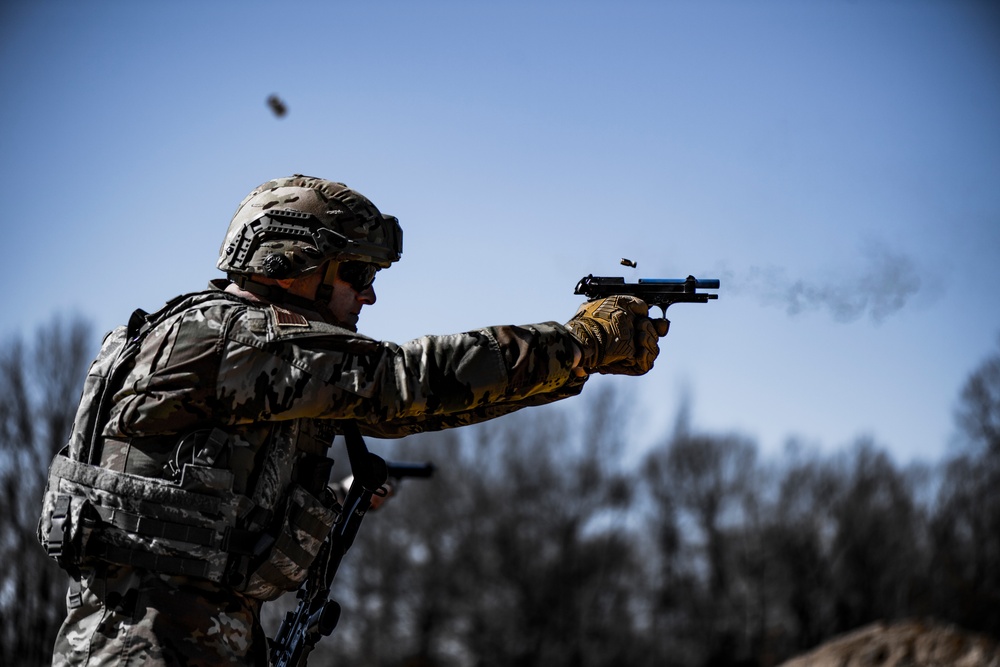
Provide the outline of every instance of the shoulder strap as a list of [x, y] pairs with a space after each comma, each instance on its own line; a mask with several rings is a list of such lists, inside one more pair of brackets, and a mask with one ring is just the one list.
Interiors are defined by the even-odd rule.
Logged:
[[124, 340], [98, 393], [96, 415], [85, 450], [80, 453], [80, 460], [98, 466], [101, 453], [99, 441], [110, 410], [111, 398], [118, 389], [121, 382], [133, 366], [132, 362], [149, 332], [157, 325], [189, 305], [192, 302], [216, 299], [224, 301], [240, 300], [234, 295], [215, 290], [180, 295], [166, 302], [163, 307], [151, 314], [141, 309], [137, 309], [131, 314], [125, 331]]

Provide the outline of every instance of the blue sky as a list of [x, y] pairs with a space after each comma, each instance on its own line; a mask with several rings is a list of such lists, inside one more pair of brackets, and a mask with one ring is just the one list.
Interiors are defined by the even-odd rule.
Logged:
[[[405, 236], [404, 260], [377, 280], [379, 302], [363, 315], [362, 332], [393, 341], [493, 324], [569, 319], [579, 303], [572, 286], [586, 273], [637, 277], [694, 275], [723, 279], [720, 299], [705, 306], [675, 305], [658, 367], [641, 379], [597, 378], [593, 381], [630, 387], [645, 415], [629, 424], [641, 445], [670, 425], [682, 395], [690, 396], [694, 426], [713, 432], [742, 432], [773, 452], [793, 437], [832, 451], [868, 435], [903, 461], [941, 457], [953, 433], [952, 412], [962, 383], [1000, 338], [1000, 19], [989, 3], [951, 1], [761, 2], [299, 2], [128, 3], [8, 2], [0, 10], [0, 84], [4, 90], [0, 145], [8, 274], [17, 277], [0, 296], [0, 334], [29, 333], [61, 311], [79, 313], [104, 332], [140, 306], [149, 310], [220, 275], [213, 266], [228, 221], [245, 192], [266, 179], [296, 172], [344, 181], [402, 220]], [[264, 103], [270, 93], [285, 100], [290, 113], [277, 119]], [[635, 271], [619, 265], [622, 256], [639, 262]]]

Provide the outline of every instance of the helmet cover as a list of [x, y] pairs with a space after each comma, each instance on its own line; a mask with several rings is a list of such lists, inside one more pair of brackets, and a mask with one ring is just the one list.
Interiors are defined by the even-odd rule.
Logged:
[[371, 263], [386, 268], [399, 259], [402, 251], [402, 232], [396, 218], [384, 215], [365, 196], [341, 183], [298, 174], [263, 183], [252, 191], [237, 208], [221, 247], [217, 267], [228, 274], [247, 275], [256, 274], [275, 279], [294, 278], [314, 271], [328, 261], [358, 261]]

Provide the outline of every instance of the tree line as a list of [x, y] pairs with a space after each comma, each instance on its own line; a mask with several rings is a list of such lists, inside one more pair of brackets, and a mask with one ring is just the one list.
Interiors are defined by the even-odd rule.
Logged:
[[[964, 444], [939, 462], [899, 465], [870, 438], [832, 454], [791, 443], [782, 454], [764, 458], [754, 440], [732, 433], [703, 433], [691, 425], [683, 408], [672, 429], [634, 463], [621, 456], [629, 447], [629, 395], [597, 385], [572, 405], [527, 410], [481, 426], [368, 445], [389, 460], [433, 460], [438, 468], [432, 480], [405, 480], [392, 501], [368, 517], [335, 582], [334, 597], [344, 607], [340, 626], [313, 655], [314, 664], [429, 666], [585, 665], [772, 666], [831, 637], [879, 619], [930, 618], [1000, 638], [1000, 344], [970, 376], [958, 400], [956, 428]], [[4, 497], [0, 536], [0, 664], [45, 664], [64, 609], [65, 577], [44, 555], [33, 536], [47, 462], [65, 439], [93, 348], [89, 326], [55, 319], [27, 345], [14, 339], [0, 351], [0, 490]], [[272, 634], [292, 595], [265, 606], [264, 624]]]

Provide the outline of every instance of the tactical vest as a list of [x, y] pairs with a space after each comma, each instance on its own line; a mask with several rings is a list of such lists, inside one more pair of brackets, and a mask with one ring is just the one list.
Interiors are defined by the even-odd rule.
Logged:
[[116, 328], [105, 337], [99, 354], [90, 367], [69, 441], [50, 466], [37, 536], [51, 557], [76, 578], [82, 568], [94, 567], [102, 562], [124, 565], [164, 574], [196, 577], [231, 587], [251, 597], [268, 600], [300, 585], [341, 510], [326, 487], [332, 462], [325, 454], [331, 439], [320, 445], [317, 438], [299, 438], [313, 420], [297, 420], [276, 426], [267, 447], [285, 449], [271, 457], [284, 462], [295, 456], [309, 456], [310, 480], [294, 480], [285, 491], [283, 500], [270, 509], [259, 508], [248, 495], [233, 492], [233, 472], [217, 464], [234, 437], [218, 428], [185, 435], [190, 460], [178, 464], [175, 476], [164, 479], [115, 471], [101, 465], [103, 434], [114, 394], [128, 374], [148, 330], [187, 308], [219, 300], [244, 302], [223, 292], [213, 291], [178, 297], [152, 316], [138, 309], [127, 325]]

